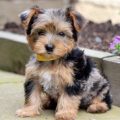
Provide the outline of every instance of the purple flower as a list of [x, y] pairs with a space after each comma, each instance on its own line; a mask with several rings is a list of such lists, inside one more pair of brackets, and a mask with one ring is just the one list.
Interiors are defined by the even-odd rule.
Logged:
[[113, 42], [111, 43], [110, 44], [110, 49], [116, 49], [116, 45], [120, 44], [120, 36], [117, 36], [113, 38]]
[[110, 43], [110, 49], [115, 49], [115, 45], [112, 43]]

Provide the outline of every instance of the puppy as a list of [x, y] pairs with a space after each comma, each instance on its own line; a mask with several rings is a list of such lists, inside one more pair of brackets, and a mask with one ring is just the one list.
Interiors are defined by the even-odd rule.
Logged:
[[30, 59], [26, 67], [26, 80], [24, 85], [25, 93], [25, 104], [23, 108], [17, 110], [16, 114], [21, 117], [32, 117], [40, 114], [43, 108], [47, 108], [55, 106], [56, 107], [55, 118], [57, 120], [75, 120], [77, 113], [79, 108], [83, 108], [87, 110], [87, 112], [94, 113], [98, 112], [102, 113], [108, 111], [111, 107], [112, 99], [111, 101], [110, 86], [109, 81], [104, 77], [100, 73], [93, 63], [88, 57], [84, 55], [84, 52], [79, 49], [77, 45], [77, 35], [80, 31], [85, 25], [85, 19], [81, 15], [70, 8], [64, 9], [41, 9], [37, 7], [33, 7], [33, 8], [21, 13], [20, 18], [23, 26], [26, 32], [28, 43], [34, 54]]

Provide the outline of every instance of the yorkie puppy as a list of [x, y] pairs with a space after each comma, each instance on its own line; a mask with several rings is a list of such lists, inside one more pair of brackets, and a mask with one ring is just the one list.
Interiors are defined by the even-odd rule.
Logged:
[[33, 51], [34, 55], [30, 60], [26, 66], [26, 80], [24, 85], [25, 93], [25, 104], [23, 108], [17, 110], [16, 114], [21, 117], [28, 117], [28, 116], [32, 117], [40, 114], [42, 109], [51, 107], [56, 106], [55, 120], [75, 120], [79, 108], [86, 108], [87, 112], [94, 113], [98, 112], [102, 113], [108, 111], [111, 107], [112, 99], [111, 101], [110, 86], [109, 81], [104, 77], [100, 73], [91, 60], [86, 56], [85, 56], [83, 51], [78, 48], [77, 44], [78, 34], [85, 25], [86, 21], [82, 16], [71, 8], [63, 9], [41, 9], [37, 7], [33, 7], [33, 8], [21, 13], [20, 18], [26, 32], [27, 39], [30, 47]]

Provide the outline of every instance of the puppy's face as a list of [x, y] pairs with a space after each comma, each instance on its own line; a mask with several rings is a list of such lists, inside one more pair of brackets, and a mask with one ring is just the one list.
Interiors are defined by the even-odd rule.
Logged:
[[52, 56], [61, 57], [68, 53], [75, 47], [77, 38], [77, 33], [79, 32], [85, 21], [83, 19], [80, 15], [72, 10], [69, 9], [69, 8], [65, 10], [59, 9], [47, 9], [43, 10], [38, 8], [31, 8], [31, 9], [21, 13], [20, 17], [23, 25], [26, 31], [27, 35], [28, 42], [34, 53], [39, 54], [43, 54], [47, 56]]

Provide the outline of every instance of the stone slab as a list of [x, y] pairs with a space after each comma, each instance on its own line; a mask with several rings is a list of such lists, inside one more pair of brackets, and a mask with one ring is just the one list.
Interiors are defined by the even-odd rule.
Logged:
[[[12, 35], [14, 39], [14, 40], [9, 39], [9, 41], [7, 37], [4, 38], [0, 37], [0, 69], [2, 69], [7, 71], [16, 72], [14, 73], [19, 73], [23, 74], [24, 72], [25, 65], [27, 62], [31, 53], [29, 49], [28, 48], [27, 44], [22, 43], [18, 41], [17, 41], [18, 39], [22, 41], [22, 39], [18, 37], [14, 37], [18, 35]], [[16, 39], [16, 42], [15, 40]]]
[[[24, 92], [23, 90], [24, 76], [18, 75], [11, 73], [0, 71], [0, 120], [54, 120], [54, 114], [55, 112], [51, 110], [47, 110], [43, 111], [41, 115], [33, 118], [19, 118], [15, 115], [15, 111], [23, 105], [24, 101]], [[76, 120], [120, 120], [120, 108], [118, 107], [113, 106], [112, 110], [108, 111], [107, 113], [101, 114], [91, 114], [81, 110], [79, 111], [78, 116]]]
[[104, 58], [103, 61], [102, 65], [104, 74], [108, 77], [109, 81], [110, 80], [113, 98], [113, 101], [115, 105], [120, 106], [120, 57], [119, 56], [116, 56], [112, 57]]
[[101, 51], [89, 49], [80, 47], [80, 49], [84, 51], [87, 56], [94, 58], [100, 58], [101, 59], [108, 56], [112, 56], [112, 54], [110, 53]]
[[25, 35], [22, 35], [9, 32], [1, 31], [0, 32], [0, 38], [3, 39], [4, 39], [17, 42], [22, 43], [27, 43], [27, 41]]

